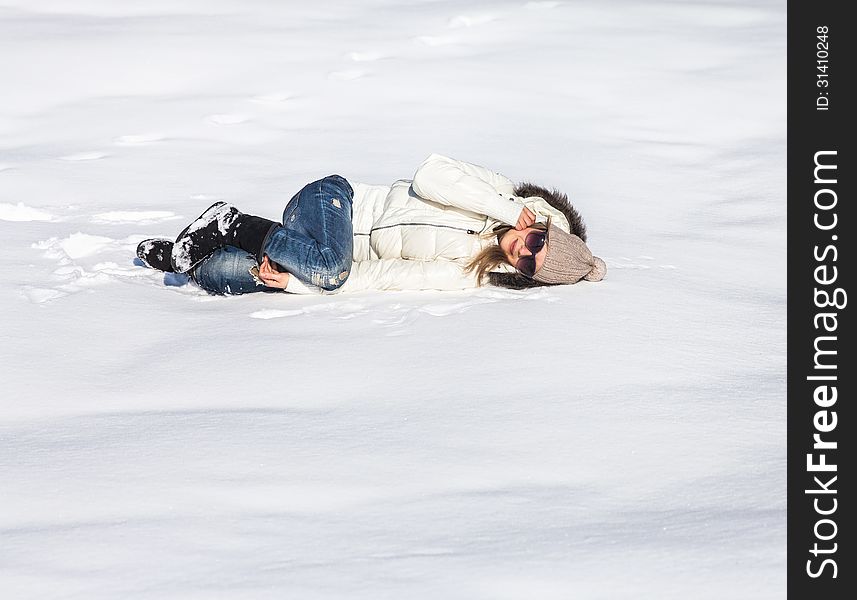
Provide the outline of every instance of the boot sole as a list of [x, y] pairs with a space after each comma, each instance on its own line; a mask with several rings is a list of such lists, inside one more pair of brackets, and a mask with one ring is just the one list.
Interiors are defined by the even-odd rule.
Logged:
[[[174, 272], [171, 263], [171, 253], [164, 253], [167, 248], [167, 244], [171, 248], [173, 244], [172, 240], [164, 238], [151, 238], [140, 242], [137, 247], [136, 255], [147, 267], [164, 272]], [[159, 264], [155, 264], [149, 259], [157, 246], [162, 246], [160, 253], [153, 258], [159, 259]]]

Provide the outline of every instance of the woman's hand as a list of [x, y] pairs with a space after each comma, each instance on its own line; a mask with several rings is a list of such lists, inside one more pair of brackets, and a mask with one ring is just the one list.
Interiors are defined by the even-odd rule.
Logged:
[[259, 279], [268, 287], [281, 289], [285, 289], [289, 280], [290, 274], [286, 272], [280, 272], [265, 254], [259, 268]]
[[531, 226], [535, 223], [535, 214], [526, 207], [524, 207], [521, 212], [516, 225], [515, 226], [515, 230], [522, 230], [527, 228]]

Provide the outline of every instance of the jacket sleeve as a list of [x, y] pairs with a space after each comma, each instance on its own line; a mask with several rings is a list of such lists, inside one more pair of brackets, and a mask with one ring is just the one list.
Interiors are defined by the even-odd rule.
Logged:
[[287, 283], [285, 290], [285, 292], [296, 294], [320, 294], [322, 290], [308, 286], [299, 280], [295, 275], [291, 274]]
[[477, 287], [476, 277], [463, 273], [463, 264], [446, 260], [426, 261], [392, 258], [353, 262], [349, 278], [336, 292], [349, 292], [365, 290], [456, 290]]
[[515, 225], [524, 206], [523, 201], [514, 195], [514, 184], [509, 178], [483, 167], [433, 153], [417, 169], [412, 184], [413, 189], [420, 197], [443, 204], [485, 215], [507, 224]]

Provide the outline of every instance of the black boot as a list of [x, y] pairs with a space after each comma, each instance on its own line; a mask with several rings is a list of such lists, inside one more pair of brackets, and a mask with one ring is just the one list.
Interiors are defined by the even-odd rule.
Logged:
[[235, 207], [220, 201], [213, 204], [179, 234], [172, 249], [171, 260], [175, 272], [186, 273], [213, 252], [226, 244], [224, 237], [240, 213]]
[[279, 224], [263, 218], [241, 213], [235, 207], [222, 202], [216, 202], [186, 228], [177, 238], [172, 250], [171, 259], [172, 265], [176, 272], [183, 273], [190, 270], [217, 249], [227, 245], [236, 246], [253, 254], [261, 260], [261, 251], [268, 236]]
[[136, 254], [147, 266], [165, 272], [174, 272], [171, 262], [171, 254], [173, 247], [173, 243], [170, 239], [154, 238], [142, 241], [137, 247]]
[[256, 256], [260, 262], [263, 257], [263, 250], [266, 242], [275, 229], [281, 227], [279, 223], [257, 216], [244, 214], [240, 215], [226, 237], [228, 245], [236, 246]]

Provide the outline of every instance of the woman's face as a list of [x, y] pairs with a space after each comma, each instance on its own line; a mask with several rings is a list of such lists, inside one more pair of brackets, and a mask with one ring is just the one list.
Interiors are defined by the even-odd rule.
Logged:
[[[521, 230], [511, 229], [504, 234], [499, 241], [500, 246], [506, 256], [508, 262], [514, 267], [520, 258], [531, 255], [530, 250], [526, 247], [525, 243], [527, 235], [534, 232], [543, 232], [543, 230], [531, 227]], [[547, 244], [535, 255], [536, 267], [536, 273], [541, 268], [544, 262], [547, 250]]]

